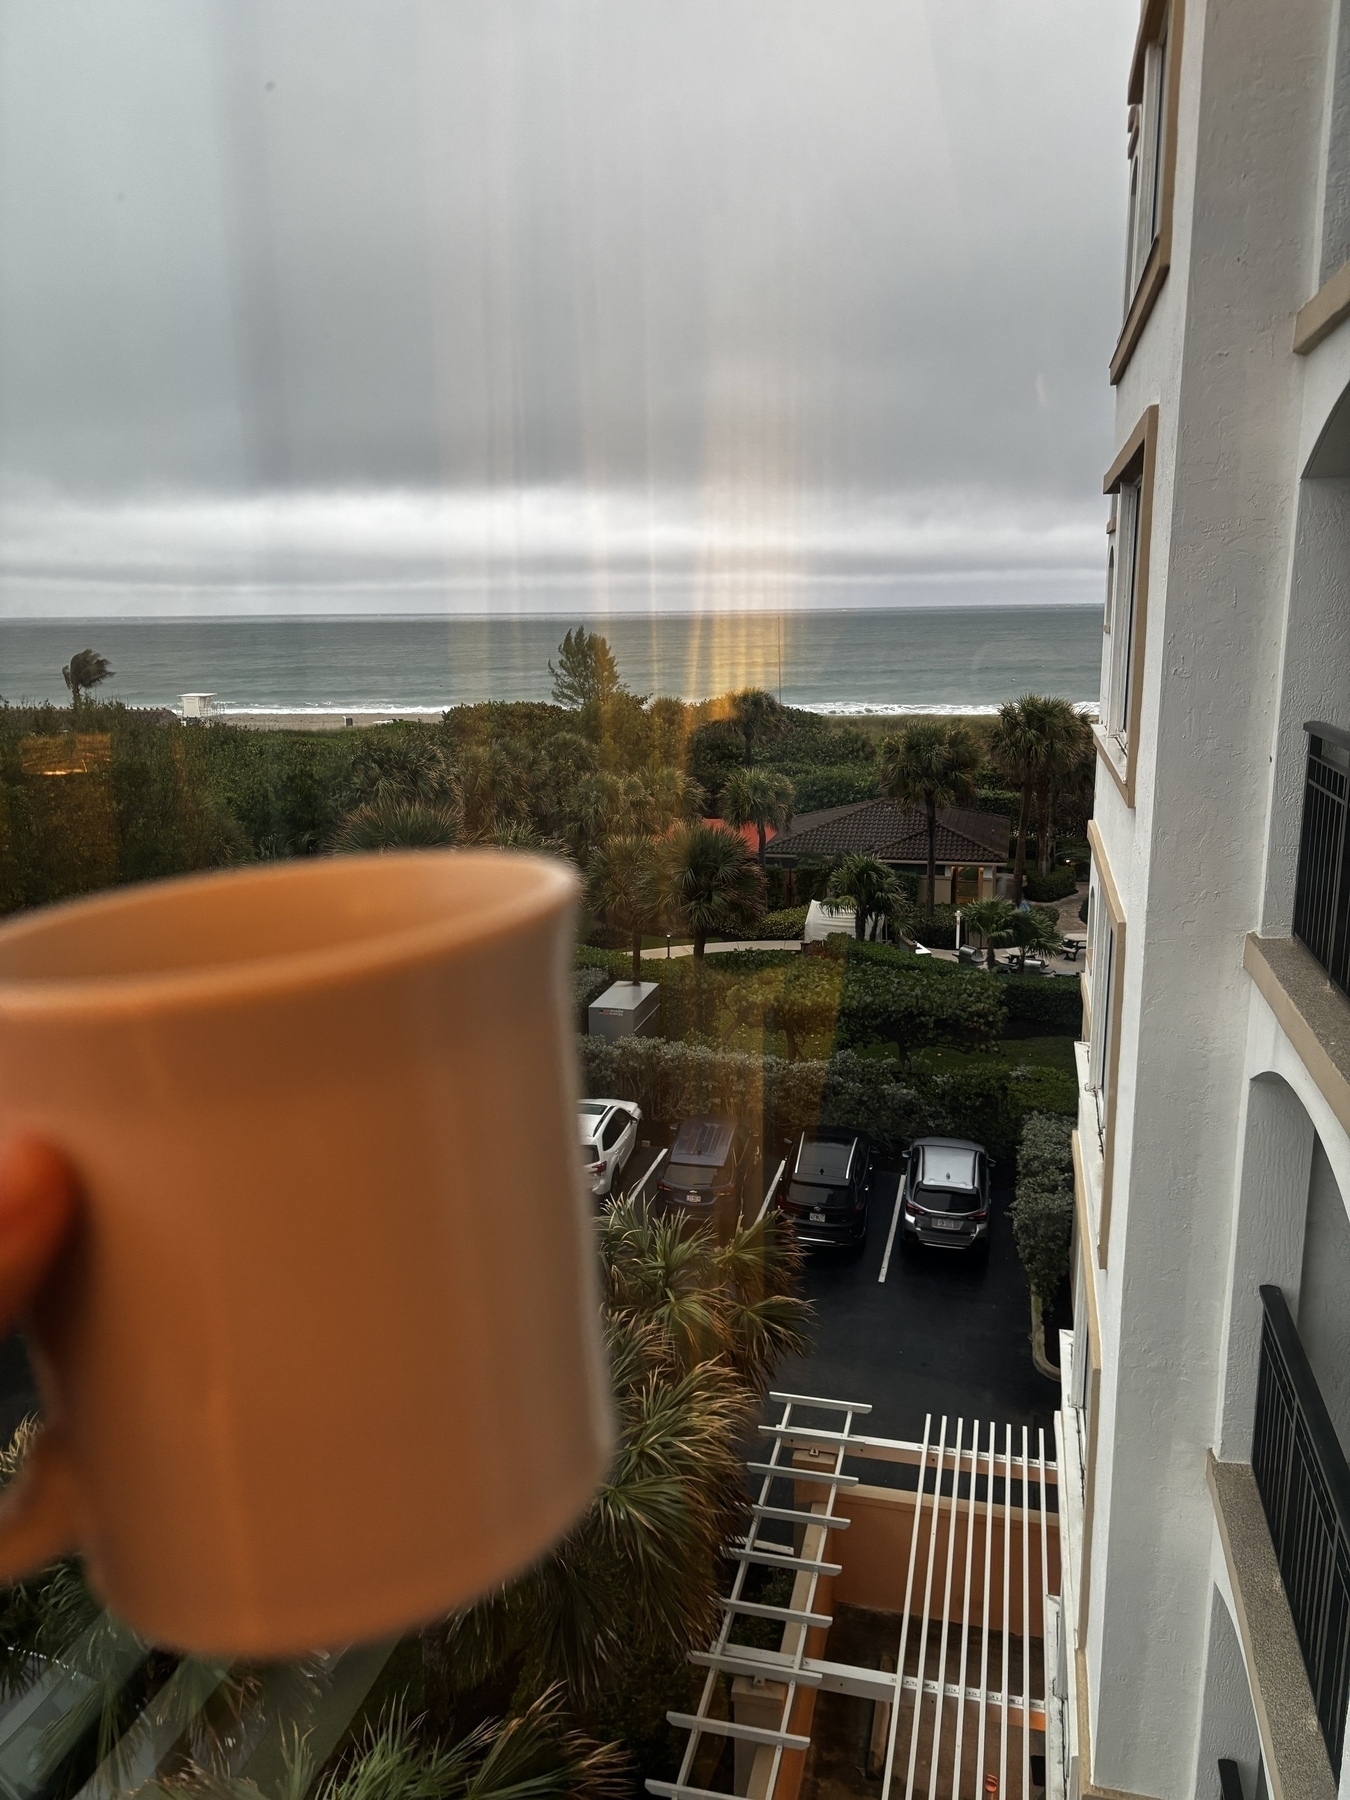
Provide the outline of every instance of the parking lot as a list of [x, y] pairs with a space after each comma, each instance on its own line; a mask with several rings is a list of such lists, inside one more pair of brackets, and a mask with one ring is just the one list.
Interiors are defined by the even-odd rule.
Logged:
[[[784, 1365], [775, 1384], [788, 1391], [870, 1403], [874, 1409], [864, 1429], [886, 1436], [921, 1438], [926, 1413], [982, 1420], [1044, 1428], [1052, 1444], [1051, 1416], [1058, 1403], [1058, 1385], [1037, 1373], [1031, 1359], [1029, 1297], [1007, 1214], [1012, 1189], [995, 1181], [993, 1226], [987, 1260], [967, 1253], [924, 1249], [902, 1253], [898, 1228], [888, 1261], [886, 1255], [899, 1182], [897, 1171], [880, 1169], [874, 1178], [865, 1250], [860, 1254], [810, 1253], [804, 1285], [817, 1310], [814, 1353]], [[1052, 1321], [1046, 1330], [1052, 1355], [1055, 1347]]]
[[[870, 1198], [867, 1242], [862, 1253], [810, 1252], [805, 1273], [805, 1291], [816, 1307], [813, 1354], [783, 1365], [775, 1385], [788, 1390], [871, 1403], [868, 1428], [879, 1435], [919, 1438], [928, 1412], [1015, 1425], [1044, 1426], [1051, 1443], [1051, 1414], [1058, 1402], [1057, 1385], [1036, 1372], [1029, 1351], [1029, 1298], [1007, 1215], [1012, 1189], [995, 1181], [993, 1228], [988, 1258], [935, 1250], [902, 1251], [897, 1230], [888, 1260], [885, 1251], [895, 1209], [898, 1172], [879, 1168]], [[36, 1400], [21, 1341], [13, 1337], [0, 1342], [0, 1439], [5, 1440]], [[650, 1159], [650, 1149], [634, 1159], [639, 1172]], [[1048, 1348], [1055, 1353], [1054, 1323], [1047, 1327]]]

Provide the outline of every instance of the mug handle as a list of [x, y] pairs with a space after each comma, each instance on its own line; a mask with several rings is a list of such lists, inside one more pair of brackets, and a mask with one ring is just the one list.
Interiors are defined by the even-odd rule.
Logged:
[[18, 1579], [76, 1548], [80, 1540], [83, 1512], [74, 1467], [61, 1432], [51, 1427], [42, 1428], [16, 1476], [0, 1498], [0, 1579]]

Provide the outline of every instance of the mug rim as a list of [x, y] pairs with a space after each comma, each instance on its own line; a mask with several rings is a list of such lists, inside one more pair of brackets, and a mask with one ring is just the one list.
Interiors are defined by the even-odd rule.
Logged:
[[18, 936], [42, 936], [53, 920], [138, 909], [170, 891], [183, 893], [226, 884], [316, 882], [345, 870], [436, 860], [499, 862], [533, 877], [464, 916], [396, 928], [322, 948], [268, 952], [234, 961], [119, 974], [14, 979], [0, 974], [0, 1017], [145, 1015], [214, 1003], [232, 1003], [364, 978], [388, 969], [413, 966], [464, 946], [492, 944], [515, 930], [543, 920], [578, 897], [579, 877], [559, 859], [520, 851], [477, 847], [368, 852], [312, 859], [294, 859], [267, 868], [219, 869], [109, 889], [48, 905], [0, 924], [0, 947]]

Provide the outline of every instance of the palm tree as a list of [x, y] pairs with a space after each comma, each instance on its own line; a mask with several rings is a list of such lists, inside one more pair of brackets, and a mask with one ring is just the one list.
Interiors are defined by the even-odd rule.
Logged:
[[783, 830], [791, 822], [795, 797], [793, 783], [778, 772], [748, 768], [733, 772], [722, 788], [721, 811], [726, 821], [737, 828], [754, 824], [758, 835], [757, 861], [762, 875], [765, 869], [767, 827]]
[[995, 947], [1014, 942], [1014, 920], [1023, 915], [1006, 900], [990, 898], [974, 903], [962, 909], [962, 918], [966, 928], [983, 939], [986, 952], [987, 967], [991, 972], [997, 968]]
[[680, 769], [653, 761], [627, 779], [630, 785], [629, 804], [638, 829], [657, 836], [664, 834], [678, 821], [696, 817], [704, 799], [703, 791], [697, 782]]
[[456, 798], [456, 783], [440, 735], [420, 725], [409, 728], [383, 727], [377, 732], [365, 733], [352, 759], [345, 787], [344, 801], [347, 808], [393, 801], [453, 802]]
[[830, 877], [827, 892], [829, 898], [852, 901], [855, 913], [855, 938], [866, 939], [871, 921], [888, 921], [893, 917], [903, 898], [899, 884], [892, 870], [876, 858], [865, 854], [855, 854], [843, 858]]
[[1056, 814], [1061, 794], [1076, 782], [1081, 785], [1085, 771], [1095, 772], [1095, 755], [1089, 726], [1069, 701], [1057, 698], [1044, 701], [1046, 721], [1046, 744], [1037, 770], [1036, 787], [1038, 853], [1038, 871], [1048, 875], [1053, 862]]
[[[627, 1758], [617, 1745], [603, 1745], [568, 1727], [564, 1717], [562, 1690], [554, 1686], [506, 1722], [490, 1718], [456, 1740], [444, 1743], [419, 1729], [419, 1720], [409, 1718], [400, 1703], [386, 1708], [378, 1719], [369, 1723], [353, 1755], [319, 1785], [315, 1800], [620, 1800], [632, 1785], [625, 1779]], [[248, 1800], [259, 1791], [250, 1783], [234, 1783], [229, 1800]]]
[[879, 773], [881, 791], [898, 803], [924, 806], [927, 826], [927, 912], [931, 919], [935, 910], [937, 809], [970, 803], [975, 797], [975, 776], [981, 762], [979, 746], [967, 726], [960, 723], [918, 720], [882, 743]]
[[995, 764], [1004, 777], [1015, 784], [1020, 796], [1016, 835], [1012, 901], [1017, 906], [1022, 901], [1025, 876], [1026, 844], [1033, 794], [1047, 739], [1046, 701], [1041, 697], [1028, 694], [1002, 705], [991, 735], [991, 753]]
[[1018, 969], [1023, 971], [1027, 952], [1047, 954], [1058, 948], [1063, 939], [1057, 924], [1057, 914], [1050, 908], [1032, 908], [1026, 911], [1015, 910], [1009, 923], [1010, 939], [1018, 946]]
[[696, 965], [702, 965], [708, 935], [715, 931], [732, 931], [756, 918], [762, 910], [760, 878], [743, 841], [736, 833], [717, 825], [696, 822], [679, 827], [668, 841], [665, 854], [671, 912], [692, 935]]
[[732, 699], [732, 717], [743, 738], [743, 762], [746, 769], [752, 768], [757, 744], [781, 728], [786, 712], [782, 704], [773, 696], [761, 689], [751, 688], [740, 691]]
[[342, 853], [448, 847], [460, 842], [461, 822], [457, 809], [449, 802], [432, 802], [413, 799], [384, 799], [371, 804], [359, 806], [342, 821], [335, 832], [332, 846], [335, 852]]
[[795, 1295], [801, 1262], [789, 1229], [774, 1219], [741, 1229], [720, 1246], [710, 1232], [655, 1219], [627, 1201], [602, 1216], [599, 1227], [603, 1307], [619, 1445], [606, 1481], [579, 1525], [539, 1565], [424, 1637], [429, 1696], [488, 1684], [526, 1696], [562, 1683], [573, 1713], [584, 1719], [619, 1686], [701, 1642], [716, 1619], [723, 1547], [745, 1520], [741, 1440], [752, 1428], [775, 1367], [785, 1355], [803, 1352], [811, 1309]]
[[88, 692], [115, 674], [107, 658], [87, 648], [72, 655], [71, 662], [62, 668], [63, 679], [72, 697], [72, 710], [78, 709], [82, 693]]
[[592, 911], [612, 929], [630, 935], [632, 958], [631, 980], [636, 986], [641, 980], [641, 954], [643, 933], [657, 928], [663, 918], [666, 884], [656, 842], [650, 837], [635, 834], [613, 837], [593, 852], [588, 873], [588, 899]]

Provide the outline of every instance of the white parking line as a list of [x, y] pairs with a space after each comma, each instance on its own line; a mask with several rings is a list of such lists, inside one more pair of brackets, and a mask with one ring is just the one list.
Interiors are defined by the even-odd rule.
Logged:
[[886, 1280], [897, 1228], [900, 1218], [904, 1189], [904, 1176], [902, 1171], [882, 1262], [878, 1278], [879, 1283], [884, 1283]]

